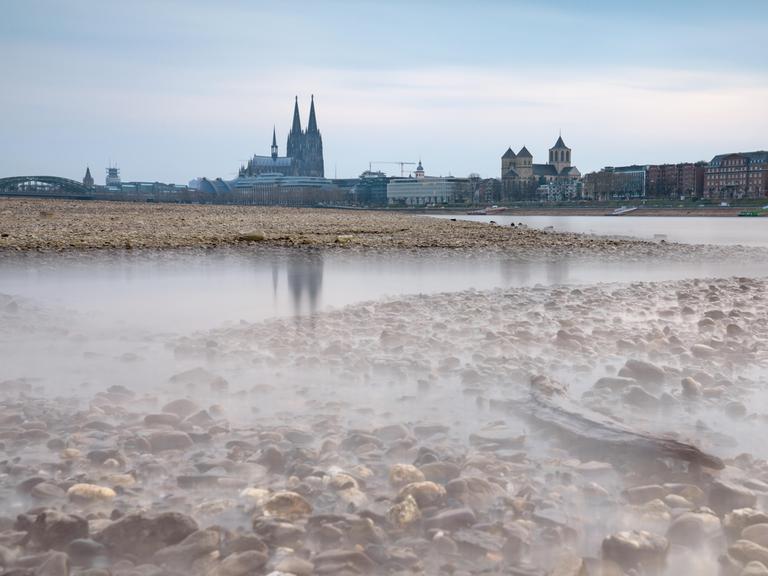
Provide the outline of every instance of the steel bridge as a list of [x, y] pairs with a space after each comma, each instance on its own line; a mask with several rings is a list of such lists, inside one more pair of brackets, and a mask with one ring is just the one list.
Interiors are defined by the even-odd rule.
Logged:
[[65, 178], [53, 176], [16, 176], [14, 177], [0, 178], [0, 196], [48, 197], [53, 198], [88, 199], [93, 198], [93, 190], [76, 181]]

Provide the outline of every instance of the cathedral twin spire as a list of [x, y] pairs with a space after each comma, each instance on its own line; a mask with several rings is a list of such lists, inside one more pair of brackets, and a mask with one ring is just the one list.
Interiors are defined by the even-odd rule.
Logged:
[[[295, 101], [292, 126], [290, 132], [293, 134], [301, 134], [302, 132], [298, 102], [298, 96], [296, 96]], [[318, 132], [313, 94], [311, 97], [311, 103], [310, 107], [309, 120], [306, 133], [316, 133]]]

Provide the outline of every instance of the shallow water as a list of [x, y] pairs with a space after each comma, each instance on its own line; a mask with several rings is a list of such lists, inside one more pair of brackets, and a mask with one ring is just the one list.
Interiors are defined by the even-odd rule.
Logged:
[[508, 226], [513, 223], [522, 223], [533, 228], [542, 229], [551, 228], [556, 231], [611, 236], [624, 236], [648, 240], [664, 238], [668, 241], [689, 244], [739, 245], [747, 246], [768, 247], [768, 218], [720, 217], [683, 217], [623, 216], [617, 217], [595, 216], [547, 216], [543, 215], [531, 216], [516, 215], [512, 212], [488, 216], [460, 215], [435, 215], [440, 218], [455, 218], [463, 220], [486, 222], [495, 221], [498, 225]]
[[0, 293], [18, 295], [90, 315], [104, 323], [165, 332], [186, 332], [244, 320], [254, 321], [277, 316], [303, 315], [387, 296], [452, 292], [473, 288], [480, 290], [541, 285], [674, 280], [697, 277], [768, 276], [768, 263], [737, 259], [685, 263], [662, 261], [624, 262], [575, 261], [523, 262], [498, 256], [473, 259], [448, 253], [390, 256], [336, 253], [274, 252], [267, 254], [242, 251], [215, 250], [203, 252], [170, 254], [142, 253], [99, 253], [53, 260], [47, 255], [28, 255], [23, 258], [0, 258]]

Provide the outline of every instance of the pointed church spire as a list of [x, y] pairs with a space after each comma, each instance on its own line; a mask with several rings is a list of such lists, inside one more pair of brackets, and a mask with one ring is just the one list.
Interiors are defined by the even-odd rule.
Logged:
[[311, 102], [307, 133], [315, 133], [319, 130], [317, 128], [316, 115], [315, 113], [314, 98], [312, 94], [311, 98]]
[[298, 104], [298, 97], [296, 96], [294, 109], [293, 120], [291, 131], [291, 133], [297, 134], [301, 133], [301, 125]]
[[278, 147], [276, 139], [276, 133], [274, 125], [273, 128], [273, 138], [271, 148], [271, 155], [273, 159], [276, 159], [278, 155]]

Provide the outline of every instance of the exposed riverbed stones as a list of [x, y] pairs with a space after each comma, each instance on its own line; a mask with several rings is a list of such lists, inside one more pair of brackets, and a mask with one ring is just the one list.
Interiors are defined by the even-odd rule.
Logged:
[[[739, 427], [758, 432], [767, 417], [760, 399], [768, 336], [764, 281], [745, 279], [480, 291], [386, 299], [301, 318], [239, 323], [199, 334], [141, 340], [137, 355], [169, 354], [169, 370], [146, 383], [114, 385], [88, 364], [104, 362], [104, 356], [78, 355], [79, 367], [93, 382], [80, 384], [79, 372], [71, 399], [51, 398], [41, 383], [0, 380], [0, 495], [9, 512], [0, 517], [0, 565], [8, 574], [68, 573], [72, 576], [190, 574], [460, 574], [505, 573], [541, 576], [660, 574], [666, 568], [682, 574], [761, 574], [766, 555], [768, 468], [757, 447], [744, 443]], [[55, 338], [80, 343], [77, 320], [57, 325], [51, 312], [37, 313], [20, 297], [12, 314], [0, 311], [0, 350], [23, 332], [21, 318], [56, 327]], [[539, 420], [549, 404], [530, 402], [534, 397], [567, 409], [569, 429], [555, 430]], [[111, 491], [110, 498], [69, 498], [78, 484]], [[741, 402], [748, 415], [737, 421], [724, 418], [727, 402]], [[658, 401], [641, 408], [625, 396], [635, 388]], [[695, 445], [723, 459], [679, 458]], [[674, 450], [658, 452], [640, 439], [664, 438]], [[693, 355], [691, 346], [706, 343], [711, 355]], [[601, 440], [616, 433], [625, 441], [611, 447]], [[700, 394], [686, 393], [685, 378], [693, 379]], [[22, 433], [43, 430], [49, 437], [44, 442]], [[741, 332], [726, 329], [737, 317]], [[131, 377], [141, 359], [127, 363]], [[698, 320], [709, 320], [704, 338]]]

